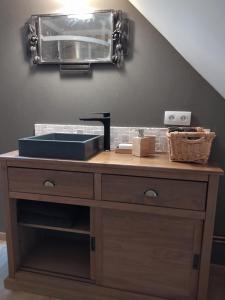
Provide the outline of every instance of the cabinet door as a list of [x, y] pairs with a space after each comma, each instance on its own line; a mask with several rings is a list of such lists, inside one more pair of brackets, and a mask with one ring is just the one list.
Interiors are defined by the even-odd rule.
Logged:
[[202, 222], [197, 220], [184, 219], [176, 217], [159, 216], [146, 213], [127, 212], [105, 209], [99, 210], [98, 219], [97, 252], [98, 250], [97, 271], [97, 280], [100, 285], [132, 291], [172, 299], [196, 299], [196, 294], [198, 278], [197, 262], [200, 252], [201, 242]]

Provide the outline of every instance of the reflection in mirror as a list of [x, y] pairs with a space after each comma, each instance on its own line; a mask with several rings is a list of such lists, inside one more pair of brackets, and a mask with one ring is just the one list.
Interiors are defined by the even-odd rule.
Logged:
[[111, 61], [112, 43], [111, 37], [113, 32], [112, 13], [107, 11], [106, 13], [101, 13], [63, 16], [44, 16], [39, 18], [40, 30], [40, 39], [41, 47], [40, 59], [44, 62], [79, 62], [77, 63], [86, 62], [94, 62], [99, 60], [107, 62], [107, 61]]

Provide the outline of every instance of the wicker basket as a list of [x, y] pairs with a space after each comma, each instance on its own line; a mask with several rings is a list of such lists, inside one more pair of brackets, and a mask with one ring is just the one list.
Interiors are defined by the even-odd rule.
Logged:
[[167, 133], [169, 145], [169, 157], [171, 161], [192, 162], [205, 164], [208, 160], [211, 150], [212, 141], [216, 136], [214, 132], [207, 132], [203, 130], [198, 132], [175, 132]]

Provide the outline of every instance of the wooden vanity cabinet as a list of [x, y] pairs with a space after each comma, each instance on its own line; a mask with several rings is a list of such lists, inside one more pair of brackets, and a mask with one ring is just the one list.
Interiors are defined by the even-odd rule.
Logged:
[[[153, 158], [141, 158], [104, 152], [85, 162], [18, 157], [17, 151], [0, 156], [1, 172], [5, 202], [9, 268], [9, 276], [5, 281], [5, 286], [10, 289], [17, 289], [64, 299], [105, 300], [206, 300], [217, 193], [219, 177], [223, 172], [219, 167], [207, 165], [206, 166], [169, 162], [167, 155], [157, 155]], [[39, 221], [39, 214], [44, 208], [44, 213]], [[48, 218], [45, 217], [45, 211], [49, 212]]]

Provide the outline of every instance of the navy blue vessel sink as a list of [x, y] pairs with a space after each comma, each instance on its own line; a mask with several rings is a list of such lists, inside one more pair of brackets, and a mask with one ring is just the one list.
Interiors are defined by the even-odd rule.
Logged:
[[75, 134], [57, 133], [48, 134], [39, 136], [34, 136], [26, 138], [19, 139], [19, 156], [33, 157], [52, 158], [65, 159], [82, 160], [86, 160], [98, 153], [104, 150], [104, 136], [95, 135]]

